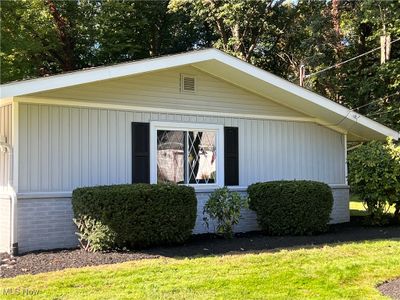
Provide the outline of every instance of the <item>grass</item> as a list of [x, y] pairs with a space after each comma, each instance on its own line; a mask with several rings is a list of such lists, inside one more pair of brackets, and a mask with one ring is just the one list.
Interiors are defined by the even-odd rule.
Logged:
[[[368, 214], [364, 205], [362, 201], [358, 195], [353, 194], [350, 198], [350, 215], [353, 216], [367, 216], [367, 214]], [[389, 208], [389, 213], [393, 214], [395, 210], [395, 207], [393, 206]]]
[[353, 216], [366, 216], [367, 214], [366, 208], [365, 207], [362, 201], [358, 195], [354, 195], [353, 193], [350, 198], [350, 215]]
[[16, 295], [2, 295], [3, 299], [306, 299], [385, 299], [374, 287], [385, 280], [400, 276], [400, 240], [379, 241], [347, 244], [295, 250], [284, 250], [272, 253], [244, 254], [184, 259], [165, 258], [144, 260], [106, 266], [82, 268], [35, 275], [25, 275], [10, 279], [0, 280], [0, 290], [14, 291], [19, 288], [23, 291], [37, 292], [37, 296]]

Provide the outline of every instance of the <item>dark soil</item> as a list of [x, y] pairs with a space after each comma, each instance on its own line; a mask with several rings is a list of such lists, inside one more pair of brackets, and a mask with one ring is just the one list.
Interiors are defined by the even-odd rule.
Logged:
[[378, 289], [383, 295], [390, 297], [396, 300], [400, 300], [400, 278], [395, 280], [387, 282], [379, 286]]
[[23, 274], [34, 274], [70, 268], [77, 268], [87, 266], [92, 266], [119, 263], [122, 262], [148, 258], [157, 258], [158, 256], [144, 253], [128, 252], [106, 252], [108, 253], [99, 252], [93, 253], [87, 252], [81, 249], [69, 249], [67, 250], [41, 251], [42, 252], [36, 251], [19, 256], [13, 257], [5, 253], [0, 254], [0, 278], [11, 277]]
[[13, 277], [22, 274], [34, 274], [69, 268], [109, 264], [148, 258], [165, 257], [191, 257], [223, 254], [233, 252], [243, 252], [247, 251], [258, 252], [293, 247], [318, 247], [327, 244], [356, 241], [396, 238], [400, 238], [400, 226], [376, 227], [365, 227], [355, 224], [332, 225], [327, 233], [311, 236], [286, 236], [282, 237], [266, 236], [259, 232], [254, 232], [242, 234], [236, 234], [234, 239], [226, 240], [211, 234], [195, 235], [183, 245], [156, 247], [133, 252], [125, 252], [89, 253], [79, 249], [44, 251], [36, 251], [12, 258], [7, 254], [0, 254], [0, 277]]

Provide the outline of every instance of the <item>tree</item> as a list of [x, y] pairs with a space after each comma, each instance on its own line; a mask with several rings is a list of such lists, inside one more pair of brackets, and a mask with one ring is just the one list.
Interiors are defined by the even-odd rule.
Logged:
[[1, 3], [0, 11], [1, 17], [1, 49], [0, 53], [1, 65], [1, 82], [22, 79], [46, 74], [48, 70], [57, 70], [58, 66], [54, 57], [57, 56], [57, 38], [52, 29], [52, 23], [51, 16], [45, 12], [43, 3], [36, 1], [29, 2], [25, 1], [5, 1]]
[[92, 7], [84, 1], [55, 1], [49, 0], [43, 1], [37, 0], [27, 1], [19, 0], [17, 1], [6, 1], [1, 3], [1, 43], [0, 56], [2, 63], [1, 78], [2, 82], [40, 76], [57, 73], [63, 71], [69, 71], [90, 65], [90, 59], [87, 54], [94, 41], [92, 21], [88, 16]]
[[[400, 43], [392, 43], [391, 59], [384, 64], [380, 64], [380, 51], [376, 51], [358, 58], [341, 66], [311, 77], [309, 81], [311, 88], [324, 95], [351, 108], [361, 107], [357, 111], [400, 131], [400, 95], [396, 94], [400, 85]], [[400, 12], [400, 1], [383, 1], [364, 0], [360, 1], [341, 1], [339, 6], [340, 12], [340, 25], [342, 49], [335, 62], [344, 61], [363, 54], [380, 46], [380, 35], [385, 34], [390, 34], [393, 40], [400, 37], [400, 20], [398, 16]], [[311, 73], [321, 68], [309, 69]], [[336, 89], [326, 89], [330, 85]]]
[[246, 61], [250, 62], [262, 35], [266, 32], [268, 25], [273, 22], [274, 10], [285, 1], [283, 0], [259, 0], [247, 1], [243, 0], [239, 1], [235, 0], [198, 0], [194, 1], [182, 0], [175, 0], [171, 2], [170, 7], [174, 11], [178, 11], [183, 8], [191, 13], [192, 20], [200, 20], [208, 23], [218, 35], [218, 39], [213, 46], [221, 49], [225, 52], [230, 53]]
[[349, 181], [353, 191], [360, 195], [366, 206], [369, 213], [370, 221], [375, 224], [381, 224], [385, 222], [385, 215], [389, 206], [395, 205], [395, 218], [400, 222], [400, 146], [395, 146], [389, 138], [386, 144], [376, 141], [363, 145], [351, 151], [348, 157], [349, 167]]
[[[305, 64], [308, 72], [314, 69], [321, 69], [332, 64], [336, 63], [337, 59], [336, 49], [339, 38], [334, 29], [330, 4], [323, 1], [300, 1], [296, 3], [289, 3], [275, 9], [274, 20], [260, 39], [260, 43], [257, 49], [255, 63], [260, 67], [294, 82], [298, 82], [300, 65]], [[308, 88], [314, 89], [314, 85], [309, 83]], [[329, 92], [324, 94], [328, 96]]]
[[89, 67], [145, 58], [151, 56], [187, 51], [197, 46], [202, 46], [209, 37], [209, 29], [203, 27], [202, 23], [191, 22], [190, 16], [179, 12], [171, 12], [168, 7], [169, 1], [120, 1], [101, 0], [97, 1], [81, 0], [35, 0], [29, 1], [21, 0], [1, 2], [1, 44], [0, 55], [2, 60], [1, 81], [5, 82], [13, 80], [35, 77]]

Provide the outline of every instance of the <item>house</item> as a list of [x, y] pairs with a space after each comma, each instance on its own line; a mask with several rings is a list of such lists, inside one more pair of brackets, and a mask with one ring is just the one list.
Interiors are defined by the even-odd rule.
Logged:
[[[193, 185], [197, 192], [199, 214], [194, 233], [200, 233], [206, 230], [202, 223], [202, 206], [215, 187], [226, 185], [245, 194], [247, 185], [255, 182], [288, 179], [301, 179], [321, 181], [331, 185], [334, 197], [334, 205], [331, 217], [332, 223], [349, 222], [349, 190], [346, 177], [346, 146], [349, 141], [383, 140], [389, 136], [398, 139], [399, 133], [323, 97], [215, 49], [207, 49], [198, 51], [79, 71], [48, 77], [5, 84], [1, 86], [0, 118], [0, 251], [24, 252], [39, 249], [73, 247], [77, 245], [71, 205], [71, 193], [75, 187], [143, 182], [171, 182]], [[235, 231], [249, 231], [257, 228], [255, 215], [247, 210]]]

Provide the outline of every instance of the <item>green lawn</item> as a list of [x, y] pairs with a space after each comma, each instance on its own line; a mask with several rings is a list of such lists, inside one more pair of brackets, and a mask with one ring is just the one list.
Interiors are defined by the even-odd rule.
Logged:
[[350, 215], [353, 216], [366, 216], [367, 214], [366, 210], [361, 199], [360, 199], [358, 195], [351, 195], [350, 200]]
[[[360, 199], [358, 195], [351, 195], [350, 202], [350, 215], [353, 216], [366, 216], [367, 214], [366, 208], [365, 208], [363, 203], [361, 199]], [[395, 210], [395, 208], [394, 206], [389, 209], [389, 212], [393, 214]]]
[[0, 280], [0, 288], [10, 290], [18, 288], [38, 291], [38, 295], [30, 298], [25, 296], [1, 296], [5, 299], [209, 299], [307, 299], [313, 298], [326, 299], [384, 299], [374, 287], [385, 280], [400, 276], [400, 240], [388, 240], [371, 242], [346, 244], [288, 251], [284, 250], [272, 253], [230, 255], [187, 259], [178, 259], [166, 258], [137, 261], [113, 265], [69, 270]]

